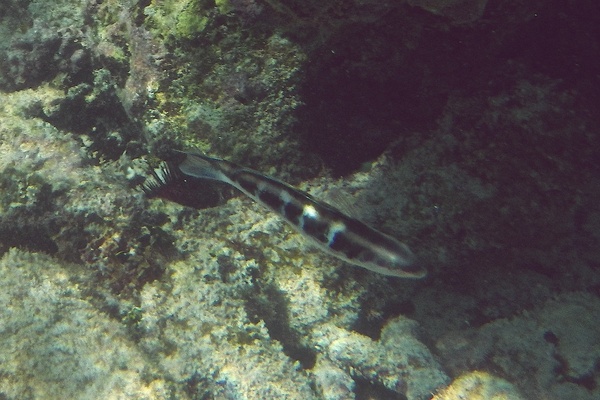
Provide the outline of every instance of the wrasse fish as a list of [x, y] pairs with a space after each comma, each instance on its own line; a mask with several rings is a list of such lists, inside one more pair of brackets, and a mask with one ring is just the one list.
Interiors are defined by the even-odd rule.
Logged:
[[[163, 162], [160, 168], [153, 171], [152, 176], [142, 184], [142, 190], [150, 197], [161, 197], [178, 202], [179, 195], [193, 196], [183, 183], [200, 179], [207, 179], [227, 183], [284, 218], [297, 231], [308, 238], [322, 250], [346, 262], [384, 275], [407, 278], [420, 278], [426, 276], [426, 270], [416, 262], [416, 258], [407, 245], [345, 214], [328, 204], [317, 200], [310, 195], [283, 182], [255, 171], [225, 160], [192, 153], [184, 153], [184, 160], [178, 163]], [[168, 188], [178, 186], [175, 195]]]

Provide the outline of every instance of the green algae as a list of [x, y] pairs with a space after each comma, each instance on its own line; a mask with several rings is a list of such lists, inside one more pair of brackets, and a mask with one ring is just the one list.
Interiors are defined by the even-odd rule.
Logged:
[[148, 6], [144, 8], [144, 13], [147, 17], [146, 22], [149, 27], [159, 32], [162, 37], [167, 38], [171, 36], [176, 40], [187, 39], [191, 39], [204, 31], [211, 20], [209, 13], [211, 9], [215, 7], [214, 1], [210, 0], [171, 0], [167, 1], [152, 1]]

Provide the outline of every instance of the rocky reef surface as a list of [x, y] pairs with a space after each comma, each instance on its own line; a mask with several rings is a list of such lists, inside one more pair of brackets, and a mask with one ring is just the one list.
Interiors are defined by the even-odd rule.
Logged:
[[[13, 399], [416, 399], [594, 399], [599, 397], [600, 333], [600, 203], [598, 73], [600, 11], [594, 1], [436, 0], [382, 1], [208, 0], [58, 0], [8, 0], [0, 2], [0, 389], [0, 398]], [[145, 197], [137, 187], [170, 149], [191, 149], [233, 160], [289, 182], [406, 242], [430, 271], [424, 280], [389, 278], [345, 264], [314, 249], [279, 218], [249, 200], [208, 184], [197, 195], [207, 197], [207, 208], [195, 209]]]

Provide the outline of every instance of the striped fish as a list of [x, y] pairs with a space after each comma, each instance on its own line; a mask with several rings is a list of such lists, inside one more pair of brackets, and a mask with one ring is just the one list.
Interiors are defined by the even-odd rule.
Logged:
[[[149, 197], [163, 197], [175, 201], [179, 200], [166, 189], [170, 186], [197, 179], [207, 179], [227, 183], [284, 218], [292, 227], [309, 239], [322, 250], [346, 262], [384, 275], [407, 278], [420, 278], [426, 275], [425, 269], [416, 262], [416, 258], [407, 245], [345, 214], [328, 204], [315, 199], [310, 195], [283, 182], [255, 171], [225, 160], [192, 153], [183, 153], [185, 157], [181, 163], [163, 163], [141, 187]], [[188, 197], [195, 193], [183, 193]]]

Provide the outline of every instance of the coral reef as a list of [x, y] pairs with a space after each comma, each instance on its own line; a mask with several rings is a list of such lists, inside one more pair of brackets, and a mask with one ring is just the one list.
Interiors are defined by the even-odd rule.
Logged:
[[[305, 261], [311, 259], [318, 265], [318, 254], [306, 254], [301, 250], [305, 245], [294, 238], [282, 241], [279, 246], [260, 233], [286, 230], [274, 215], [266, 217], [261, 210], [246, 206], [247, 210], [236, 215], [233, 210], [245, 207], [239, 198], [228, 203], [233, 218], [225, 223], [215, 215], [198, 218], [205, 223], [190, 222], [180, 239], [190, 255], [187, 260], [173, 265], [172, 281], [146, 285], [142, 293], [140, 329], [142, 346], [151, 354], [156, 354], [174, 381], [191, 382], [194, 373], [202, 376], [217, 375], [217, 382], [236, 397], [248, 392], [257, 398], [268, 392], [298, 398], [318, 396], [311, 389], [310, 379], [298, 367], [313, 369], [323, 393], [332, 396], [333, 384], [322, 370], [329, 363], [336, 365], [337, 376], [344, 377], [346, 389], [358, 378], [386, 388], [392, 393], [403, 394], [410, 399], [421, 399], [444, 383], [445, 376], [426, 348], [416, 339], [414, 322], [402, 320], [390, 322], [383, 330], [379, 342], [349, 331], [350, 324], [356, 320], [356, 293], [340, 294], [333, 298], [318, 285], [324, 274], [332, 274], [331, 267], [324, 265], [317, 269]], [[251, 375], [242, 381], [235, 377], [247, 370], [262, 371], [269, 364], [270, 372], [255, 382]], [[210, 382], [196, 382], [198, 392], [221, 390]], [[166, 358], [162, 353], [170, 346], [166, 343], [178, 343]], [[296, 365], [279, 358], [282, 352], [296, 361]], [[227, 236], [209, 238], [210, 232], [220, 232]], [[265, 252], [255, 253], [252, 246], [264, 246]], [[329, 315], [326, 308], [337, 309], [336, 315]], [[247, 227], [240, 231], [231, 229], [231, 225]], [[344, 329], [333, 325], [332, 321], [349, 327]], [[282, 263], [292, 268], [280, 270], [278, 266]], [[322, 354], [319, 361], [315, 361], [315, 354]], [[202, 367], [195, 361], [202, 357]], [[392, 353], [389, 364], [384, 360]], [[228, 360], [227, 365], [222, 363], [223, 356]], [[277, 247], [286, 249], [277, 253]]]
[[89, 54], [83, 46], [80, 28], [83, 23], [81, 6], [72, 7], [72, 1], [62, 0], [54, 3], [50, 11], [44, 1], [3, 2], [2, 7], [8, 8], [2, 12], [3, 18], [0, 29], [5, 39], [0, 46], [0, 89], [11, 91], [36, 86], [45, 81], [53, 79], [59, 74], [65, 74], [74, 80], [81, 79], [80, 74], [85, 73], [89, 67]]
[[[201, 273], [183, 262], [173, 266], [176, 271], [173, 275], [172, 290], [167, 292], [163, 286], [147, 285], [142, 293], [140, 329], [142, 333], [140, 344], [147, 354], [156, 359], [160, 367], [170, 379], [187, 388], [198, 396], [212, 395], [224, 398], [316, 398], [305, 375], [299, 371], [299, 365], [285, 356], [280, 344], [270, 338], [269, 333], [263, 322], [253, 323], [246, 314], [242, 294], [250, 289], [251, 283], [248, 277], [233, 287], [216, 279], [210, 283], [206, 281], [207, 271]], [[238, 276], [251, 273], [254, 263], [250, 261], [245, 269], [234, 274]], [[207, 264], [215, 275], [219, 266], [215, 259]], [[202, 291], [198, 291], [198, 287], [205, 287]]]
[[314, 330], [314, 342], [327, 358], [342, 370], [349, 371], [352, 377], [361, 379], [381, 385], [393, 392], [404, 394], [409, 399], [426, 399], [436, 389], [447, 383], [447, 378], [427, 348], [416, 339], [416, 323], [405, 318], [399, 317], [388, 322], [382, 331], [380, 340], [376, 342], [367, 337], [335, 327], [321, 326]]
[[[80, 137], [62, 131], [45, 120], [66, 102], [70, 96], [48, 86], [41, 86], [37, 91], [27, 90], [1, 95], [4, 107], [1, 113], [0, 145], [3, 155], [0, 160], [2, 197], [0, 204], [1, 217], [0, 224], [0, 252], [14, 246], [46, 252], [72, 262], [84, 262], [98, 274], [109, 278], [107, 282], [118, 292], [158, 277], [163, 269], [162, 261], [173, 252], [168, 234], [153, 226], [161, 217], [159, 213], [143, 212], [141, 194], [131, 196], [130, 182], [144, 166], [140, 163], [132, 163], [127, 156], [113, 162], [106, 162], [102, 169], [91, 164], [86, 150], [93, 151], [94, 146], [84, 147]], [[162, 249], [159, 254], [150, 249], [157, 245]]]
[[[346, 1], [244, 0], [59, 0], [8, 0], [0, 3], [0, 323], [0, 399], [71, 398], [288, 399], [359, 399], [598, 398], [600, 209], [597, 71], [599, 25], [594, 1], [532, 2], [469, 0]], [[285, 180], [408, 243], [429, 271], [427, 279], [411, 281], [390, 278], [344, 264], [313, 249], [278, 218], [249, 201], [206, 183], [189, 193], [219, 207], [197, 210], [158, 200], [148, 201], [137, 188], [150, 167], [183, 147], [227, 158]]]
[[153, 377], [153, 367], [131, 341], [124, 326], [100, 311], [92, 304], [85, 300], [85, 296], [78, 287], [76, 269], [58, 263], [48, 256], [12, 249], [0, 259], [0, 305], [3, 311], [0, 316], [0, 384], [3, 397], [12, 399], [65, 397], [72, 398], [166, 398], [172, 393], [164, 379]]

